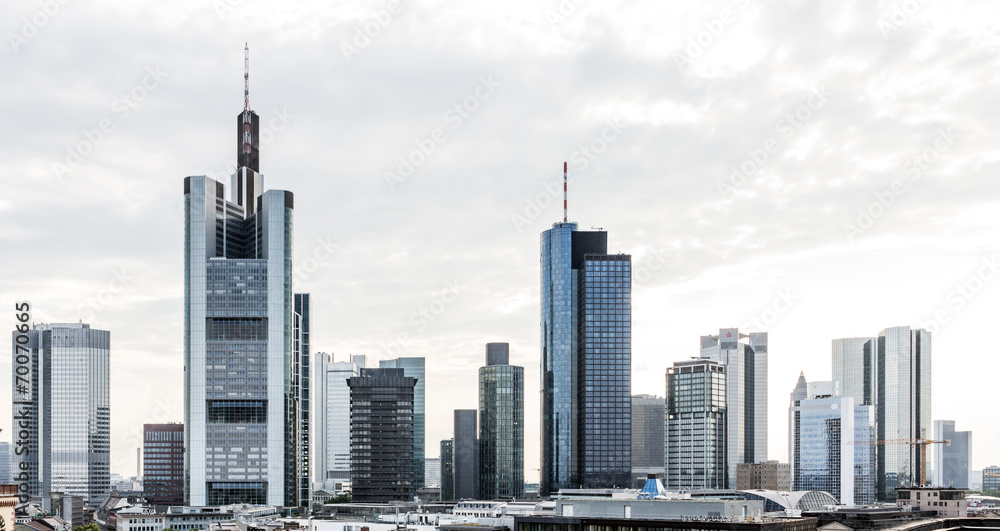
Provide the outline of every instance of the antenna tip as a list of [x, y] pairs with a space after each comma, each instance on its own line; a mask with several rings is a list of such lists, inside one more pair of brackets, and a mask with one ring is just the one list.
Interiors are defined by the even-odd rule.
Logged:
[[567, 162], [564, 161], [564, 172], [567, 172]]

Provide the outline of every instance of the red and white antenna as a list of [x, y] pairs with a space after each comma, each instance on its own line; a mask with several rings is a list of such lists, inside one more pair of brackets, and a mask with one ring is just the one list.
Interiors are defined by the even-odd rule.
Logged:
[[564, 223], [568, 222], [568, 183], [567, 164], [564, 160]]
[[245, 106], [244, 110], [249, 112], [249, 101], [248, 97], [249, 93], [249, 55], [248, 42], [245, 45], [245, 74], [244, 72], [245, 88], [244, 92], [245, 98]]

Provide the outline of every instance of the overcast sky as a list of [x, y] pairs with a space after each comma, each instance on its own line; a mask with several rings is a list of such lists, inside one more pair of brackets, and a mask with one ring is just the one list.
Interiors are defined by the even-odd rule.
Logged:
[[[30, 300], [37, 322], [89, 322], [112, 336], [112, 472], [133, 476], [142, 423], [183, 420], [183, 177], [191, 175], [228, 176], [236, 156], [236, 119], [243, 106], [243, 46], [250, 45], [250, 102], [265, 127], [260, 161], [266, 187], [295, 192], [295, 290], [313, 294], [313, 350], [381, 359], [402, 355], [427, 357], [427, 456], [438, 456], [438, 441], [451, 436], [452, 408], [477, 408], [477, 375], [487, 342], [510, 342], [512, 362], [526, 367], [526, 479], [536, 481], [539, 453], [539, 233], [561, 218], [561, 163], [569, 160], [570, 220], [609, 231], [609, 250], [633, 255], [633, 393], [665, 394], [665, 367], [698, 354], [699, 337], [729, 326], [769, 332], [769, 457], [787, 462], [787, 400], [801, 370], [810, 381], [831, 378], [831, 339], [875, 335], [889, 326], [923, 326], [933, 331], [933, 415], [973, 431], [973, 468], [1000, 462], [1000, 415], [996, 407], [997, 344], [993, 342], [1000, 303], [1000, 186], [995, 132], [999, 129], [998, 6], [985, 2], [762, 2], [755, 0], [708, 2], [336, 2], [294, 3], [260, 0], [90, 2], [15, 0], [0, 6], [0, 117], [0, 295], [13, 328], [13, 300]], [[10, 408], [10, 380], [0, 378], [0, 408]]]

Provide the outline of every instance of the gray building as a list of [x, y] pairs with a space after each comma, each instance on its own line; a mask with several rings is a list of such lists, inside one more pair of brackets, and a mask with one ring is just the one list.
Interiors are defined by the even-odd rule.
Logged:
[[505, 343], [487, 343], [486, 348], [486, 366], [479, 368], [479, 497], [483, 499], [510, 498], [524, 498], [524, 367], [509, 365], [509, 345]]
[[982, 470], [982, 490], [985, 492], [996, 492], [1000, 491], [1000, 467], [993, 465], [986, 467]]
[[479, 473], [478, 459], [479, 455], [479, 446], [477, 424], [477, 410], [454, 410], [454, 450], [453, 459], [454, 493], [455, 499], [478, 499]]
[[564, 220], [541, 234], [541, 380], [542, 434], [540, 495], [546, 496], [563, 488], [577, 487], [590, 488], [629, 487], [631, 472], [631, 256], [624, 254], [607, 254], [607, 231], [577, 231], [577, 224]]
[[306, 293], [296, 293], [293, 297], [293, 354], [293, 395], [296, 402], [296, 430], [298, 447], [297, 456], [298, 505], [305, 505], [309, 504], [311, 488], [312, 448], [310, 437], [313, 431], [311, 409], [311, 387], [312, 383], [311, 372], [310, 333], [311, 295]]
[[726, 464], [727, 438], [726, 366], [718, 362], [706, 359], [676, 362], [666, 372], [665, 451], [666, 488], [675, 491], [683, 489], [727, 489], [729, 484], [728, 470]]
[[7, 484], [11, 483], [12, 477], [12, 448], [10, 443], [4, 442], [0, 442], [0, 483]]
[[720, 329], [719, 336], [701, 336], [701, 357], [719, 362], [726, 367], [727, 384], [726, 389], [727, 451], [728, 480], [730, 485], [737, 485], [737, 464], [742, 463], [757, 463], [767, 461], [767, 376], [768, 364], [767, 333], [740, 334], [738, 329]]
[[439, 498], [443, 501], [455, 500], [454, 475], [454, 439], [449, 439], [440, 441], [441, 489]]
[[645, 483], [647, 475], [651, 473], [663, 477], [665, 471], [664, 467], [665, 459], [664, 455], [665, 439], [665, 398], [656, 396], [643, 394], [631, 396], [631, 422], [632, 430], [631, 463], [633, 479], [633, 486], [641, 487]]
[[413, 483], [414, 449], [414, 390], [416, 379], [405, 375], [403, 369], [387, 368], [373, 369], [365, 368], [360, 370], [360, 375], [348, 379], [351, 395], [351, 474], [353, 502], [376, 502], [411, 501], [416, 492], [416, 487]]
[[807, 382], [801, 374], [792, 394], [789, 409], [789, 462], [791, 469], [793, 491], [820, 491], [829, 493], [848, 507], [869, 505], [875, 502], [874, 408], [869, 405], [855, 405], [853, 397], [840, 397], [835, 382]]
[[223, 505], [236, 502], [299, 507], [308, 503], [308, 426], [308, 352], [308, 296], [294, 296], [292, 266], [294, 199], [291, 192], [280, 190], [264, 191], [259, 165], [259, 116], [247, 107], [238, 116], [237, 169], [232, 177], [228, 200], [224, 184], [201, 175], [184, 179], [185, 231], [185, 321], [184, 325], [186, 478], [185, 498], [191, 506]]
[[396, 368], [403, 369], [406, 376], [416, 379], [416, 385], [414, 391], [414, 475], [414, 485], [418, 488], [425, 486], [424, 467], [425, 453], [425, 428], [426, 424], [425, 405], [426, 380], [425, 375], [425, 357], [401, 357], [396, 359], [380, 361], [379, 368]]
[[351, 420], [349, 379], [359, 375], [361, 369], [367, 367], [367, 358], [363, 355], [353, 355], [346, 361], [337, 361], [333, 355], [325, 353], [317, 353], [313, 358], [312, 384], [313, 390], [312, 434], [313, 460], [313, 483], [315, 487], [334, 491], [336, 483], [351, 480], [351, 466], [350, 425]]
[[934, 421], [934, 440], [947, 440], [951, 443], [933, 445], [933, 485], [943, 487], [970, 488], [972, 435], [971, 431], [956, 431], [955, 426], [955, 421], [949, 420]]
[[[27, 355], [30, 372], [26, 375], [13, 370], [13, 411], [18, 433], [26, 432], [27, 437], [14, 436], [28, 441], [27, 452], [14, 456], [13, 469], [29, 475], [27, 496], [42, 496], [54, 492], [83, 497], [91, 507], [102, 503], [110, 491], [110, 332], [91, 328], [89, 324], [72, 323], [68, 324], [39, 324], [27, 331], [27, 343], [12, 342], [18, 355], [14, 359], [16, 366], [18, 357]], [[18, 376], [31, 380], [27, 385]]]
[[428, 487], [441, 487], [441, 458], [425, 458], [425, 481]]

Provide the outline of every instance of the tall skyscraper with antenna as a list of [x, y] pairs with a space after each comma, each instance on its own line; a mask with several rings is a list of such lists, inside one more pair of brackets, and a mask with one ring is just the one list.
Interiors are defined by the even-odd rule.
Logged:
[[631, 469], [631, 256], [624, 254], [607, 254], [607, 231], [578, 231], [576, 222], [568, 222], [567, 166], [564, 162], [564, 219], [541, 234], [541, 401], [542, 405], [541, 494], [547, 495], [563, 488], [629, 487]]
[[237, 170], [232, 177], [229, 200], [224, 184], [204, 176], [191, 176], [184, 179], [185, 211], [185, 423], [185, 498], [187, 505], [202, 506], [242, 502], [283, 506], [302, 506], [308, 502], [308, 467], [303, 422], [307, 417], [308, 373], [299, 373], [308, 343], [302, 331], [308, 331], [307, 299], [299, 297], [301, 314], [296, 313], [295, 295], [292, 290], [292, 221], [294, 213], [293, 193], [281, 190], [263, 191], [259, 162], [259, 117], [249, 107], [248, 54], [246, 50], [244, 109], [238, 116]]

